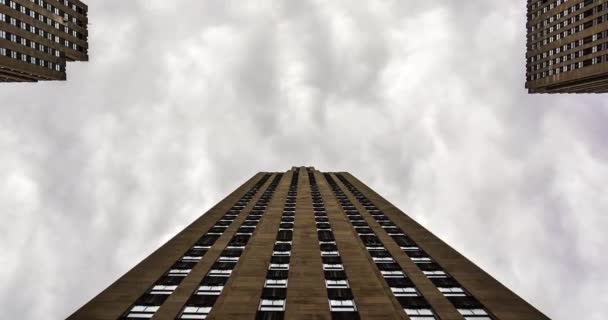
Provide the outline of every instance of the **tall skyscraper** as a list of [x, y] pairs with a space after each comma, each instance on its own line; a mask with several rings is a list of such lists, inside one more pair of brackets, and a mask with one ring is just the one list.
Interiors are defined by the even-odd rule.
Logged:
[[544, 320], [548, 318], [351, 175], [347, 173], [322, 173], [312, 168], [295, 168], [283, 173], [259, 173], [252, 178], [73, 314], [68, 319], [241, 319], [315, 319], [510, 320]]
[[88, 20], [87, 16], [88, 8], [84, 3], [78, 0], [0, 0], [0, 82], [34, 82], [40, 80], [66, 80], [66, 61], [88, 61]]
[[608, 1], [604, 0], [527, 0], [527, 11], [527, 78], [526, 87], [530, 93], [603, 93], [608, 92]]

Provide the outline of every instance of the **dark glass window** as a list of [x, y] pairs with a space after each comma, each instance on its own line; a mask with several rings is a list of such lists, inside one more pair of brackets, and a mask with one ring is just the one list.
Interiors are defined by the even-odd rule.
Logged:
[[187, 251], [185, 255], [188, 256], [202, 256], [208, 251], [204, 249], [189, 249], [191, 250]]
[[206, 276], [203, 280], [201, 284], [203, 285], [212, 286], [222, 286], [226, 284], [229, 278], [227, 277], [212, 277]]
[[234, 262], [218, 262], [220, 261], [213, 263], [212, 269], [227, 270], [233, 270], [236, 265], [236, 263]]
[[328, 298], [332, 300], [351, 300], [353, 299], [353, 295], [350, 289], [338, 288], [329, 288], [331, 289], [327, 289], [328, 293]]
[[282, 243], [278, 243], [274, 245], [274, 251], [291, 251], [291, 246], [290, 244]]
[[448, 278], [432, 278], [430, 279], [436, 287], [460, 287], [459, 283], [454, 279], [450, 277], [446, 277]]
[[321, 251], [338, 251], [337, 246], [334, 244], [322, 244], [320, 245]]
[[335, 241], [335, 239], [332, 232], [329, 230], [319, 230], [318, 233], [318, 240], [321, 241]]
[[398, 264], [394, 263], [378, 263], [376, 264], [379, 270], [384, 271], [397, 271], [401, 270], [401, 269]]
[[182, 261], [178, 261], [173, 264], [172, 269], [192, 269], [196, 264], [196, 262], [188, 262]]
[[282, 311], [258, 311], [256, 315], [256, 320], [283, 320], [284, 318], [284, 312]]
[[430, 263], [421, 263], [415, 264], [423, 271], [443, 271], [443, 269], [436, 263], [432, 262]]
[[140, 298], [139, 297], [135, 303], [136, 305], [155, 306], [159, 306], [165, 301], [168, 296], [168, 295], [147, 294], [143, 294]]
[[366, 246], [378, 245], [382, 245], [382, 244], [378, 238], [374, 235], [361, 235], [360, 238]]
[[168, 285], [166, 286], [173, 285], [179, 285], [183, 279], [184, 277], [164, 276], [163, 276], [154, 284], [159, 285]]
[[212, 307], [219, 296], [215, 295], [192, 295], [186, 304], [187, 306], [206, 307]]
[[346, 273], [343, 271], [324, 271], [325, 277], [325, 279], [330, 280], [345, 280], [346, 278]]
[[256, 228], [250, 227], [241, 227], [236, 231], [239, 233], [253, 233], [255, 229]]
[[457, 308], [483, 308], [483, 306], [474, 298], [470, 296], [461, 297], [459, 296], [455, 296], [451, 297], [447, 297], [453, 305]]
[[317, 223], [316, 225], [318, 229], [329, 229], [331, 228], [330, 224], [326, 223]]
[[281, 299], [285, 299], [286, 297], [286, 288], [263, 288], [262, 295], [262, 299], [270, 299], [274, 300]]
[[266, 277], [268, 279], [278, 280], [283, 279], [287, 279], [288, 277], [288, 270], [268, 270]]
[[203, 246], [212, 246], [219, 237], [219, 235], [205, 235], [199, 239], [196, 243], [196, 245]]
[[240, 257], [242, 253], [242, 250], [241, 250], [226, 249], [222, 251], [221, 256], [228, 257]]
[[280, 264], [288, 264], [290, 261], [290, 257], [288, 256], [272, 256], [271, 259], [271, 263]]
[[332, 312], [331, 315], [331, 319], [334, 320], [359, 320], [360, 318], [358, 313], [356, 312]]
[[428, 256], [424, 251], [420, 250], [409, 250], [405, 253], [410, 257], [416, 258], [423, 257], [428, 257]]
[[404, 235], [394, 235], [396, 236], [392, 236], [392, 237], [398, 245], [403, 247], [416, 246], [416, 244], [410, 239], [406, 236]]
[[407, 287], [412, 287], [414, 286], [412, 282], [409, 278], [385, 278], [385, 279], [387, 283], [390, 287], [402, 288]]
[[381, 258], [383, 258], [392, 257], [388, 251], [386, 250], [370, 250], [369, 252], [372, 257]]
[[284, 223], [280, 223], [280, 228], [285, 229], [293, 229], [294, 224], [290, 222], [282, 222]]
[[246, 245], [250, 237], [251, 236], [245, 235], [235, 235], [231, 240], [229, 244], [229, 245], [234, 246], [242, 246]]
[[400, 304], [405, 308], [430, 308], [430, 306], [426, 300], [422, 297], [418, 296], [419, 297], [396, 297]]
[[277, 237], [276, 240], [279, 241], [291, 241], [293, 237], [293, 232], [290, 230], [281, 230], [277, 233]]
[[211, 228], [210, 228], [208, 232], [211, 233], [223, 233], [226, 229], [226, 227], [213, 227]]
[[342, 264], [342, 261], [340, 257], [338, 256], [324, 256], [326, 257], [322, 257], [322, 262], [325, 264]]

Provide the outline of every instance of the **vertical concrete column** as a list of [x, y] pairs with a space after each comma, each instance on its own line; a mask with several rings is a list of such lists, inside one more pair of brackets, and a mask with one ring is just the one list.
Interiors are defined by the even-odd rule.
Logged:
[[[203, 278], [209, 271], [238, 229], [263, 193], [269, 186], [276, 174], [273, 174], [255, 196], [240, 213], [232, 223], [214, 244], [199, 263], [194, 267], [187, 277], [183, 280], [179, 286], [163, 304], [152, 319], [157, 320], [172, 320], [177, 317], [189, 298], [198, 287]], [[208, 220], [212, 226], [216, 220]], [[198, 237], [202, 236], [206, 230], [198, 234]]]
[[[397, 244], [385, 231], [369, 213], [359, 202], [342, 182], [338, 178], [335, 174], [331, 174], [336, 182], [342, 189], [353, 204], [386, 248], [419, 290], [421, 295], [429, 302], [441, 320], [463, 320], [464, 318], [447, 299], [439, 291], [435, 286], [422, 272], [400, 248]], [[374, 200], [370, 199], [374, 204]]]
[[[258, 173], [239, 187], [225, 198], [150, 255], [69, 317], [67, 319], [74, 320], [80, 319], [87, 320], [114, 320], [118, 318], [165, 273], [205, 232], [213, 226], [218, 219], [222, 216], [250, 189], [261, 180], [265, 173]], [[205, 255], [203, 260], [210, 260], [209, 256]], [[262, 193], [258, 191], [257, 198]], [[257, 197], [251, 201], [255, 203]], [[170, 220], [170, 213], [167, 213], [168, 216]]]
[[[547, 317], [492, 277], [487, 273], [403, 212], [355, 177], [348, 173], [341, 174], [361, 192], [377, 207], [412, 239], [421, 248], [480, 302], [500, 320], [532, 319], [547, 320]], [[424, 282], [421, 278], [416, 284]]]
[[349, 283], [362, 320], [383, 319], [407, 319], [400, 305], [392, 296], [390, 290], [369, 256], [364, 246], [348, 220], [344, 211], [336, 199], [334, 194], [322, 173], [315, 171], [315, 175], [328, 215]]
[[285, 319], [332, 319], [329, 310], [327, 292], [325, 288], [325, 281], [320, 254], [310, 188], [310, 183], [306, 170], [303, 166], [300, 170], [296, 203], [296, 209], [290, 266]]
[[214, 308], [207, 319], [218, 319], [251, 320], [256, 313], [259, 303], [276, 236], [279, 226], [283, 207], [293, 172], [288, 171], [283, 177], [255, 231], [225, 287]]

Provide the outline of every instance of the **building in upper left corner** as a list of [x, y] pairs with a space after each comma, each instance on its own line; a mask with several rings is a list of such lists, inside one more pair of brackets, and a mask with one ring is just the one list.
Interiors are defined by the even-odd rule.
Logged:
[[35, 82], [41, 80], [66, 80], [66, 62], [75, 61], [88, 61], [88, 30], [87, 5], [78, 0], [0, 0], [0, 82]]

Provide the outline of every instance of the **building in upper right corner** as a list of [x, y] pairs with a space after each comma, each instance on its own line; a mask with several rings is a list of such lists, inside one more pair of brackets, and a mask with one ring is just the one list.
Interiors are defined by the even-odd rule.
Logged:
[[527, 22], [526, 87], [529, 93], [608, 93], [608, 0], [527, 0]]

